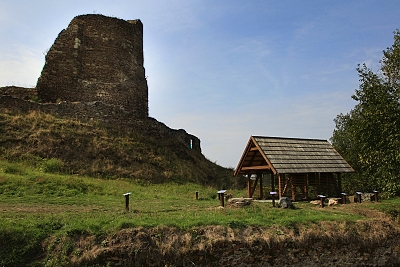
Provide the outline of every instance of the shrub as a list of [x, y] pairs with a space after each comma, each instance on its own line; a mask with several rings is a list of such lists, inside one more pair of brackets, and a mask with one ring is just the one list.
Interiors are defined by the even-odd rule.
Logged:
[[55, 158], [51, 158], [51, 159], [44, 160], [43, 164], [42, 165], [41, 170], [48, 173], [55, 173], [60, 172], [61, 169], [63, 165], [63, 162], [60, 160]]

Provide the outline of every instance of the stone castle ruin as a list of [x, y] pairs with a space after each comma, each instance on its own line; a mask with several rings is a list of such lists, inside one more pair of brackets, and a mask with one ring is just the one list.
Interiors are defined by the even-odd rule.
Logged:
[[76, 16], [66, 29], [62, 30], [46, 55], [44, 67], [35, 88], [25, 88], [10, 86], [0, 88], [0, 109], [18, 112], [28, 112], [32, 110], [37, 110], [65, 117], [70, 117], [82, 120], [96, 120], [106, 125], [125, 127], [161, 138], [171, 136], [177, 139], [193, 149], [201, 150], [199, 139], [183, 130], [174, 130], [152, 118], [148, 117], [148, 88], [145, 76], [143, 49], [143, 25], [140, 20], [124, 20], [96, 14]]
[[143, 64], [143, 26], [140, 20], [132, 20], [126, 21], [100, 15], [85, 15], [74, 18], [66, 29], [60, 33], [46, 56], [46, 63], [36, 86], [39, 98], [46, 102], [66, 101], [73, 102], [85, 102], [100, 101], [108, 104], [121, 106], [127, 111], [134, 113], [136, 117], [144, 118], [148, 116], [148, 91]]

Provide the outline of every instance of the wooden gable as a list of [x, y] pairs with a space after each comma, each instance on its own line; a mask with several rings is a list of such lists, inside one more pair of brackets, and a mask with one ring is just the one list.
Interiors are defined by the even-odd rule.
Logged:
[[240, 160], [238, 166], [235, 171], [234, 175], [243, 174], [249, 171], [253, 171], [260, 170], [269, 171], [275, 173], [273, 167], [264, 153], [253, 137], [252, 136], [249, 140]]

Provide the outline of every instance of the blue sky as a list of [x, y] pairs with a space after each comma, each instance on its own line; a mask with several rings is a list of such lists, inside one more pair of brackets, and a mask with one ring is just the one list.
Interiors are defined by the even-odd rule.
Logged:
[[0, 86], [13, 85], [34, 87], [44, 64], [44, 52], [50, 48], [58, 34], [77, 15], [94, 13], [126, 19], [140, 19], [144, 25], [144, 52], [145, 66], [149, 89], [149, 115], [175, 129], [184, 129], [200, 138], [204, 156], [224, 167], [236, 167], [250, 136], [257, 135], [322, 139], [329, 140], [335, 127], [333, 120], [338, 114], [349, 112], [357, 103], [350, 98], [358, 86], [357, 64], [365, 63], [375, 71], [379, 68], [382, 51], [393, 44], [393, 31], [400, 27], [400, 0], [361, 1], [289, 0], [272, 1], [204, 0], [158, 0], [70, 1], [0, 0]]

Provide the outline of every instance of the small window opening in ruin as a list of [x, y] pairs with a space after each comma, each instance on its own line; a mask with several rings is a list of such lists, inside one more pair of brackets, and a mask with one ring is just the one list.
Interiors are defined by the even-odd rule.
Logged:
[[193, 141], [194, 140], [190, 139], [190, 149], [194, 148], [193, 147]]

